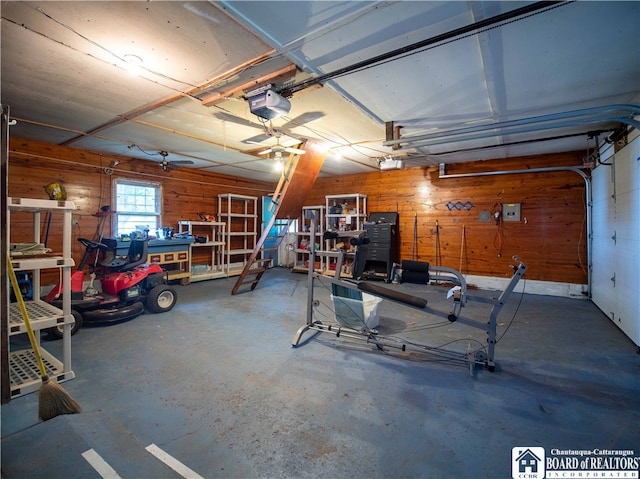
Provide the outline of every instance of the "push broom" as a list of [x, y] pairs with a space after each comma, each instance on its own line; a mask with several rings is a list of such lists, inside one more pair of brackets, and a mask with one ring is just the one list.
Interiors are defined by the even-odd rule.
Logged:
[[11, 261], [10, 257], [8, 257], [8, 269], [10, 278], [14, 293], [19, 305], [20, 311], [26, 327], [29, 339], [35, 355], [41, 375], [42, 384], [39, 390], [39, 418], [44, 421], [51, 419], [59, 415], [66, 414], [75, 414], [81, 411], [80, 405], [65, 391], [63, 387], [49, 378], [46, 372], [45, 366], [32, 328], [27, 310]]

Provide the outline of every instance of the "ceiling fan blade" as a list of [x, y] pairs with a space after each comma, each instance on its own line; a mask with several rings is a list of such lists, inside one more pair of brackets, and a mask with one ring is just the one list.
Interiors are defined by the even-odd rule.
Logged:
[[305, 154], [307, 152], [304, 150], [295, 148], [287, 147], [283, 149], [285, 150], [284, 151], [288, 153], [291, 153], [299, 155]]
[[244, 118], [238, 117], [231, 114], [226, 113], [222, 112], [219, 112], [212, 115], [216, 118], [220, 120], [229, 122], [248, 127], [256, 128], [260, 129], [264, 129], [264, 126], [258, 123], [253, 122]]
[[303, 141], [299, 138], [290, 137], [290, 139], [281, 143], [282, 147], [288, 147], [295, 148], [303, 143]]
[[262, 135], [257, 135], [250, 138], [248, 138], [244, 140], [242, 140], [243, 143], [254, 144], [260, 144], [272, 137], [266, 134], [260, 134]]
[[297, 126], [301, 126], [305, 124], [316, 120], [326, 115], [322, 112], [318, 111], [310, 111], [302, 114], [294, 118], [289, 120], [284, 124], [280, 128], [284, 130], [296, 127]]
[[258, 152], [258, 155], [262, 155], [271, 153], [273, 151], [272, 148], [267, 148], [269, 149], [266, 149], [262, 151]]
[[178, 165], [182, 165], [193, 164], [195, 163], [191, 160], [172, 160], [174, 161], [169, 161], [169, 164]]
[[260, 154], [258, 153], [264, 149], [264, 144], [263, 146], [259, 148], [255, 148], [246, 150], [243, 150], [242, 153], [249, 155], [256, 156]]

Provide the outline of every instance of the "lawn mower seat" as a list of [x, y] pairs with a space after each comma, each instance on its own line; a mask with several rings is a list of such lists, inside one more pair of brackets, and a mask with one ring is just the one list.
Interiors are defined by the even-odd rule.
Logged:
[[132, 239], [130, 243], [128, 253], [126, 257], [115, 257], [105, 264], [104, 261], [102, 264], [108, 267], [110, 271], [118, 272], [129, 271], [141, 264], [145, 263], [147, 259], [148, 249], [147, 240], [137, 239]]

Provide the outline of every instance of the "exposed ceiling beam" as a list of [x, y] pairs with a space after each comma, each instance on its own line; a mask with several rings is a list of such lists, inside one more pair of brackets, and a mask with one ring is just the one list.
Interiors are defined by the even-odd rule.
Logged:
[[[223, 148], [239, 152], [243, 152], [243, 150], [218, 142], [208, 139], [198, 135], [190, 134], [187, 132], [183, 131], [173, 128], [165, 127], [157, 124], [137, 119], [133, 122], [152, 128], [184, 137], [207, 143]], [[220, 162], [216, 163], [224, 164]]]
[[61, 146], [67, 146], [87, 136], [93, 135], [101, 131], [135, 118], [158, 108], [174, 102], [184, 97], [191, 97], [207, 89], [224, 80], [234, 76], [252, 66], [260, 63], [269, 58], [274, 52], [273, 48], [239, 65], [234, 68], [203, 83], [187, 90], [183, 92], [177, 93], [156, 101], [147, 104], [118, 116], [82, 134], [72, 138], [62, 143]]
[[203, 97], [201, 100], [202, 106], [211, 106], [218, 102], [235, 94], [240, 91], [250, 90], [268, 82], [276, 82], [293, 77], [297, 69], [296, 65], [291, 64], [277, 70], [242, 84], [221, 92], [213, 92]]

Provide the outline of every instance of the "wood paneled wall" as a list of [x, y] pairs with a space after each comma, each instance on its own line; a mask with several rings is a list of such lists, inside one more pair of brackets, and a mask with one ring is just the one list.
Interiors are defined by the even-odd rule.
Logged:
[[[307, 205], [325, 205], [324, 195], [359, 193], [368, 195], [368, 212], [398, 211], [399, 215], [400, 259], [414, 259], [457, 269], [466, 274], [500, 277], [511, 277], [510, 265], [513, 254], [519, 256], [529, 267], [527, 279], [582, 284], [587, 284], [587, 252], [585, 182], [579, 174], [569, 171], [483, 176], [455, 179], [439, 177], [439, 167], [435, 166], [378, 172], [334, 178], [319, 178], [307, 200]], [[467, 173], [581, 165], [583, 152], [447, 165], [446, 174]], [[505, 221], [500, 228], [494, 221], [480, 222], [480, 212], [493, 212], [496, 204], [521, 203], [522, 221], [515, 223]], [[417, 225], [414, 246], [414, 220]]]
[[[527, 279], [586, 284], [587, 278], [585, 183], [581, 176], [571, 171], [539, 172], [453, 179], [439, 177], [438, 165], [426, 167], [318, 179], [307, 197], [305, 205], [325, 205], [325, 195], [360, 193], [368, 195], [368, 212], [395, 211], [399, 212], [400, 259], [416, 259], [459, 269], [465, 274], [501, 277], [510, 277], [511, 256], [518, 254], [528, 265]], [[47, 199], [43, 187], [54, 180], [63, 183], [69, 197], [79, 209], [74, 213], [74, 237], [93, 238], [98, 221], [94, 214], [104, 205], [113, 205], [111, 178], [122, 177], [162, 182], [164, 195], [163, 220], [164, 225], [176, 225], [180, 219], [198, 220], [198, 212], [217, 214], [217, 194], [234, 193], [260, 197], [274, 191], [275, 183], [246, 180], [184, 168], [164, 174], [157, 163], [123, 157], [101, 155], [76, 148], [69, 148], [12, 138], [10, 148], [9, 177], [9, 196]], [[451, 174], [581, 165], [582, 152], [447, 165], [446, 173]], [[481, 212], [492, 212], [496, 204], [522, 203], [522, 221], [515, 223], [480, 222]], [[29, 241], [31, 227], [12, 217], [14, 229], [11, 241]], [[60, 224], [54, 221], [51, 226], [48, 246], [55, 250], [61, 249]], [[82, 246], [75, 241], [72, 254], [78, 262], [83, 252]], [[104, 169], [115, 159], [121, 161], [110, 176]], [[104, 233], [111, 234], [110, 223]]]
[[[163, 191], [162, 219], [163, 225], [177, 227], [178, 220], [199, 220], [198, 212], [217, 215], [217, 194], [230, 193], [260, 197], [274, 192], [275, 183], [246, 180], [187, 168], [177, 169], [164, 173], [158, 163], [125, 157], [102, 155], [76, 148], [65, 147], [14, 138], [10, 142], [8, 195], [14, 197], [49, 199], [43, 187], [52, 182], [59, 182], [64, 185], [68, 199], [75, 203], [77, 210], [73, 215], [74, 224], [73, 239], [80, 237], [94, 239], [99, 220], [95, 215], [103, 205], [115, 205], [112, 196], [112, 178], [138, 179], [162, 183]], [[12, 227], [11, 242], [31, 242], [31, 215], [15, 213], [11, 218]], [[61, 215], [53, 215], [47, 245], [54, 251], [61, 251], [62, 242], [61, 229]], [[79, 242], [75, 241], [72, 247], [73, 257], [77, 264], [85, 250]], [[105, 222], [104, 236], [111, 236], [111, 220]], [[109, 173], [104, 171], [116, 159], [121, 162]], [[45, 227], [43, 223], [41, 230], [44, 239]], [[51, 279], [51, 283], [57, 282], [57, 277]]]

